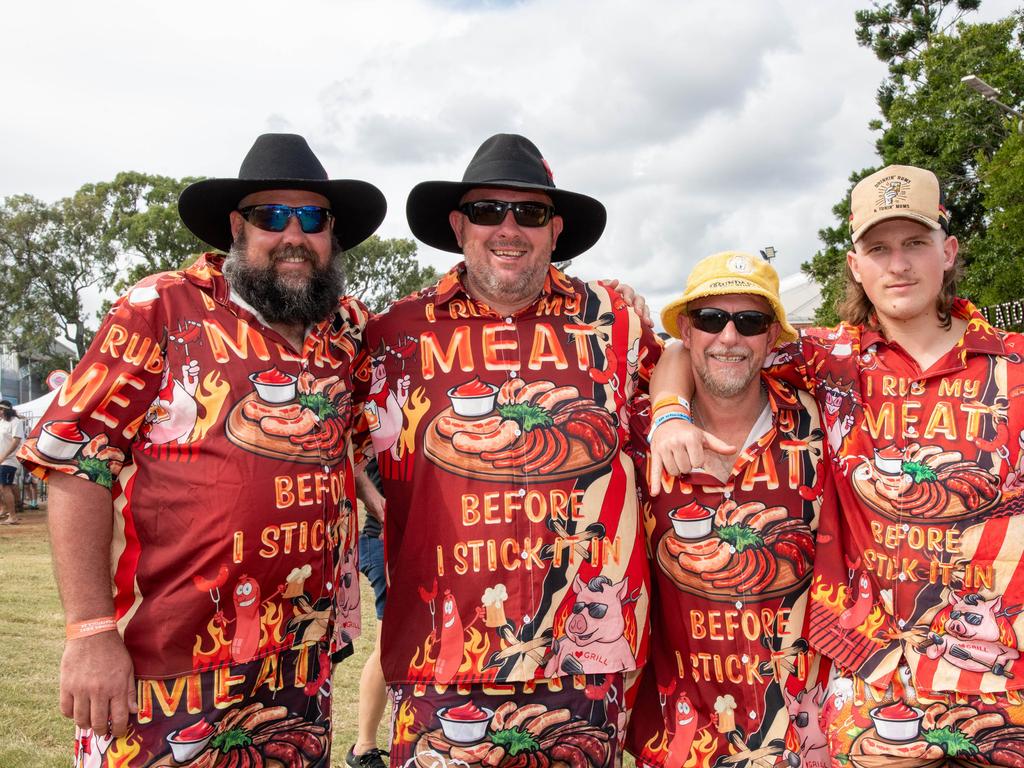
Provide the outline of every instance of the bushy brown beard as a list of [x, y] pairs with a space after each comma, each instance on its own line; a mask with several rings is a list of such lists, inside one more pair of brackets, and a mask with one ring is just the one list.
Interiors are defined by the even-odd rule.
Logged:
[[[336, 241], [332, 242], [332, 256], [327, 266], [321, 268], [316, 265], [316, 254], [303, 246], [285, 246], [270, 252], [270, 262], [264, 267], [253, 266], [249, 260], [244, 228], [232, 245], [224, 264], [223, 271], [229, 286], [268, 322], [307, 326], [325, 320], [336, 309], [339, 297], [343, 294], [345, 287], [344, 261], [341, 250]], [[303, 287], [292, 286], [278, 274], [274, 266], [276, 259], [302, 256], [310, 261], [314, 268]]]

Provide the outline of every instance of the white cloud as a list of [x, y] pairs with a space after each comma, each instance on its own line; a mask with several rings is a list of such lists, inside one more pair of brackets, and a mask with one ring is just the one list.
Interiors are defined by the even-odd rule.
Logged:
[[[0, 196], [27, 192], [51, 200], [127, 169], [172, 175], [233, 175], [255, 135], [265, 131], [294, 131], [306, 135], [334, 176], [370, 179], [384, 190], [390, 206], [381, 234], [409, 237], [404, 215], [406, 193], [419, 180], [459, 178], [476, 148], [489, 134], [506, 131], [525, 133], [545, 152], [559, 185], [599, 197], [609, 209], [609, 226], [600, 243], [572, 267], [581, 277], [621, 277], [638, 287], [658, 307], [682, 286], [689, 266], [717, 249], [777, 247], [779, 272], [791, 274], [818, 249], [816, 230], [832, 222], [831, 208], [845, 191], [850, 171], [874, 163], [873, 135], [867, 128], [884, 67], [854, 41], [853, 14], [866, 0], [819, 3], [773, 0], [697, 4], [660, 0], [546, 0], [480, 3], [463, 0], [357, 0], [341, 3], [313, 0], [297, 7], [263, 0], [240, 3], [189, 0], [160, 4], [115, 0], [101, 4], [43, 0], [5, 8], [5, 46], [0, 53], [5, 79], [6, 118], [0, 126]], [[978, 20], [1003, 17], [1015, 8], [1009, 0], [986, 1]], [[423, 259], [443, 269], [453, 256], [422, 248]]]

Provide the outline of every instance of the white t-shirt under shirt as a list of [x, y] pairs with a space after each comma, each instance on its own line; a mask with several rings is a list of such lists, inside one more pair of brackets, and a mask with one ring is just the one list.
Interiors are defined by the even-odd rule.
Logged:
[[23, 423], [20, 418], [16, 417], [8, 421], [0, 416], [0, 455], [10, 446], [12, 439], [14, 442], [13, 450], [9, 456], [0, 463], [0, 465], [5, 466], [18, 467], [19, 463], [15, 456], [18, 448], [25, 437], [25, 431]]

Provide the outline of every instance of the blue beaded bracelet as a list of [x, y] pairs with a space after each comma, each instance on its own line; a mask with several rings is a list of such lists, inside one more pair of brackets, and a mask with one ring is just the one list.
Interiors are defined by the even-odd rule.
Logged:
[[666, 422], [675, 419], [682, 419], [692, 424], [693, 420], [689, 413], [678, 411], [674, 411], [657, 416], [653, 421], [647, 437], [649, 445], [656, 429]]

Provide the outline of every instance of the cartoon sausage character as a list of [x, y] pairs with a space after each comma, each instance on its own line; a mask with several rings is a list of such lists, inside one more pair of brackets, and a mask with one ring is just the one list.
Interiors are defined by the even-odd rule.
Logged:
[[261, 630], [260, 614], [261, 610], [260, 591], [259, 585], [253, 578], [243, 575], [239, 580], [233, 592], [233, 598], [236, 615], [235, 634], [230, 646], [232, 660], [238, 663], [248, 662], [255, 656], [260, 642]]
[[464, 629], [454, 596], [449, 589], [445, 589], [442, 604], [442, 610], [440, 634], [440, 646], [437, 660], [435, 664], [435, 679], [442, 684], [449, 684], [455, 676], [462, 662], [464, 653]]
[[682, 692], [678, 698], [672, 712], [674, 732], [667, 748], [667, 754], [663, 768], [681, 768], [688, 759], [697, 728], [697, 713], [685, 692]]
[[852, 629], [864, 622], [871, 610], [874, 603], [874, 599], [871, 584], [867, 572], [862, 571], [858, 580], [854, 603], [842, 612], [837, 623], [844, 629]]

